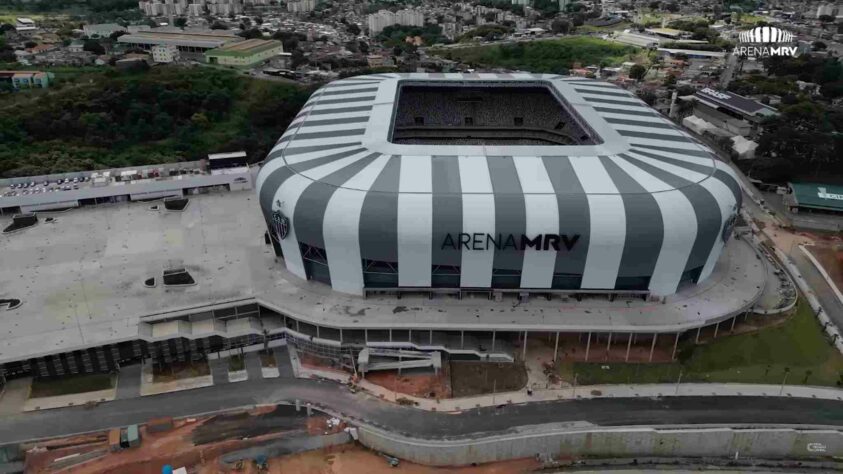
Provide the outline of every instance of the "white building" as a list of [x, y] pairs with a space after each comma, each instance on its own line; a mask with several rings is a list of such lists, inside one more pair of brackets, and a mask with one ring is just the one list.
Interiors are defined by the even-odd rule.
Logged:
[[162, 44], [160, 45], [156, 45], [151, 48], [152, 57], [154, 62], [159, 63], [171, 63], [179, 59], [179, 50], [177, 46], [173, 45], [166, 45]]
[[111, 23], [106, 23], [104, 24], [87, 24], [83, 26], [83, 31], [86, 36], [91, 37], [98, 37], [103, 38], [108, 37], [112, 34], [119, 31], [127, 31], [127, 29], [119, 24]]
[[34, 35], [38, 29], [35, 22], [31, 18], [20, 17], [16, 19], [15, 29], [17, 34], [19, 35], [28, 37]]
[[186, 15], [194, 17], [204, 15], [206, 12], [210, 14], [223, 15], [238, 14], [243, 12], [243, 0], [196, 0], [190, 4], [187, 0], [152, 0], [150, 1], [139, 1], [139, 8], [143, 11], [145, 15], [153, 17], [164, 16], [177, 16]]
[[296, 1], [287, 1], [287, 8], [288, 12], [295, 13], [304, 13], [312, 11], [315, 9], [317, 3], [316, 0], [300, 0]]
[[394, 13], [387, 10], [382, 10], [376, 13], [369, 15], [367, 21], [370, 35], [377, 35], [385, 28], [396, 24], [410, 26], [423, 26], [424, 22], [424, 15], [420, 10], [404, 9]]
[[818, 6], [816, 15], [819, 19], [820, 16], [826, 15], [834, 17], [837, 10], [836, 4], [830, 3], [823, 3]]

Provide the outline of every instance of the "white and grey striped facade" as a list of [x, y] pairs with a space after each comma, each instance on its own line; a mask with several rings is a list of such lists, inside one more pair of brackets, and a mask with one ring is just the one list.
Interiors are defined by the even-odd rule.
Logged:
[[[289, 271], [302, 278], [320, 280], [345, 293], [362, 294], [371, 289], [421, 289], [432, 288], [600, 291], [639, 291], [661, 296], [675, 293], [679, 285], [701, 281], [711, 275], [741, 204], [741, 189], [730, 167], [717, 159], [712, 152], [628, 92], [604, 82], [553, 75], [480, 73], [476, 74], [381, 74], [353, 77], [328, 84], [315, 92], [267, 157], [257, 179], [258, 196], [275, 248]], [[594, 145], [544, 146], [407, 145], [390, 143], [389, 136], [397, 93], [402, 82], [495, 85], [515, 81], [546, 86], [600, 138]], [[573, 246], [558, 249], [474, 248], [474, 244], [445, 246], [447, 237], [461, 234], [497, 238], [545, 235], [578, 236]], [[284, 232], [272, 221], [284, 217]]]

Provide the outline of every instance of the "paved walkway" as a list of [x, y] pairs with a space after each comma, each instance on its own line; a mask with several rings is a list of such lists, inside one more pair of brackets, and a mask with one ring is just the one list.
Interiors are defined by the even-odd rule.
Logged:
[[22, 411], [30, 392], [30, 387], [33, 380], [28, 377], [15, 379], [8, 382], [3, 388], [2, 396], [0, 396], [0, 416], [18, 413]]
[[227, 358], [221, 358], [217, 359], [213, 359], [209, 360], [210, 369], [214, 384], [225, 384], [229, 383], [228, 370], [229, 362]]
[[121, 368], [118, 379], [117, 384], [116, 399], [125, 399], [140, 397], [140, 391], [142, 372], [142, 364], [136, 364]]
[[257, 352], [249, 352], [244, 355], [244, 363], [249, 379], [259, 379], [263, 377], [261, 367], [261, 363], [259, 355]]
[[285, 378], [294, 378], [295, 376], [293, 368], [291, 363], [290, 356], [287, 346], [276, 347], [275, 350], [276, 361], [280, 377]]

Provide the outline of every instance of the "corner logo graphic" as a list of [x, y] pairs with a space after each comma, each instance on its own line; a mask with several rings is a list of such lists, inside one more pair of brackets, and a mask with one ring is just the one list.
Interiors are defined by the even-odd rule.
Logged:
[[733, 53], [740, 56], [760, 58], [774, 56], [786, 56], [793, 57], [797, 56], [796, 38], [794, 34], [776, 27], [763, 26], [739, 33], [739, 43], [734, 49]]
[[827, 188], [823, 187], [818, 187], [818, 192], [817, 194], [819, 198], [824, 199], [843, 200], [843, 194], [828, 193]]

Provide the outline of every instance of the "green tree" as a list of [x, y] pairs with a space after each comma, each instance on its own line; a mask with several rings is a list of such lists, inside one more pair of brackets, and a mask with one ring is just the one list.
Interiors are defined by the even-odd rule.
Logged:
[[639, 82], [643, 79], [647, 72], [647, 69], [643, 66], [639, 64], [634, 64], [630, 69], [629, 73], [629, 77], [634, 79]]
[[87, 51], [97, 55], [101, 55], [105, 54], [105, 49], [97, 40], [89, 39], [84, 41], [83, 48], [84, 51]]
[[174, 26], [184, 29], [187, 25], [188, 21], [187, 18], [183, 17], [176, 17], [174, 21]]
[[561, 19], [555, 19], [551, 24], [551, 29], [554, 33], [563, 34], [568, 34], [572, 27], [571, 23], [569, 21]]

